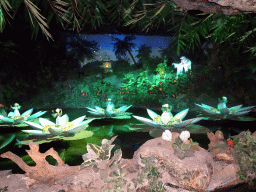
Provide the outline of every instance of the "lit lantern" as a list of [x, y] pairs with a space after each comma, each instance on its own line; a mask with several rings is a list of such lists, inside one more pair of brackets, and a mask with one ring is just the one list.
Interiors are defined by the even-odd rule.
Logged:
[[103, 65], [100, 67], [104, 68], [104, 72], [106, 73], [111, 72], [113, 72], [111, 62], [109, 57], [107, 55], [103, 60]]

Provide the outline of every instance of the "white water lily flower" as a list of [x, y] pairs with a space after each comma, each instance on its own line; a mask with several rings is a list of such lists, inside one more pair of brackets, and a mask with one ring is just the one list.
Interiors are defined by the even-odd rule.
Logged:
[[246, 114], [250, 112], [252, 108], [256, 107], [255, 106], [251, 106], [242, 108], [242, 105], [239, 105], [229, 108], [226, 107], [227, 99], [224, 95], [222, 98], [222, 99], [223, 100], [219, 99], [219, 103], [217, 106], [217, 108], [212, 107], [208, 105], [204, 104], [198, 105], [200, 104], [194, 104], [196, 105], [202, 109], [204, 111], [208, 113], [208, 114], [217, 118], [232, 118], [240, 116]]
[[19, 109], [22, 107], [17, 103], [15, 103], [13, 108], [11, 105], [11, 108], [15, 111], [13, 112], [9, 112], [7, 116], [0, 115], [0, 123], [6, 123], [19, 124], [26, 120], [28, 121], [39, 117], [46, 113], [48, 111], [40, 111], [32, 115], [31, 115], [33, 111], [33, 108], [30, 109], [21, 114], [20, 115]]
[[83, 116], [76, 119], [71, 122], [69, 122], [69, 118], [67, 114], [66, 114], [61, 117], [58, 116], [56, 119], [56, 124], [51, 121], [48, 120], [43, 118], [39, 118], [39, 121], [41, 125], [31, 122], [24, 121], [24, 123], [25, 123], [38, 130], [21, 130], [24, 132], [35, 135], [60, 135], [63, 133], [75, 133], [83, 129], [88, 127], [88, 123], [95, 119], [91, 119], [84, 121], [82, 120], [84, 120], [86, 116]]
[[171, 141], [172, 139], [172, 134], [169, 130], [165, 130], [162, 135], [162, 139], [167, 141]]
[[87, 107], [86, 108], [90, 110], [92, 111], [87, 111], [90, 113], [95, 115], [99, 115], [99, 116], [107, 114], [114, 115], [114, 114], [117, 115], [123, 113], [133, 105], [127, 106], [126, 105], [121, 107], [120, 108], [111, 110], [110, 112], [108, 109], [108, 111], [102, 108], [95, 106], [95, 109], [94, 109]]
[[190, 132], [188, 131], [182, 131], [179, 136], [181, 140], [185, 143], [189, 142], [188, 141], [188, 138], [190, 138]]
[[165, 111], [164, 111], [162, 115], [161, 116], [161, 120], [164, 124], [168, 125], [166, 124], [171, 121], [171, 117], [170, 113], [169, 113]]
[[177, 128], [181, 128], [189, 124], [195, 123], [203, 119], [203, 117], [195, 118], [183, 121], [182, 121], [183, 119], [187, 114], [189, 110], [190, 109], [186, 109], [173, 116], [171, 112], [163, 112], [162, 117], [151, 110], [147, 109], [147, 111], [149, 115], [153, 120], [133, 115], [133, 117], [147, 125], [157, 128], [168, 129]]

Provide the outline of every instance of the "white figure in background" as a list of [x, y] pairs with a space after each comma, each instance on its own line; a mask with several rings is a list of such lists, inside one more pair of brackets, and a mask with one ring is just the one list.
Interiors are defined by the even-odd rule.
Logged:
[[181, 62], [182, 63], [172, 63], [172, 66], [173, 64], [176, 69], [177, 67], [177, 75], [182, 74], [183, 72], [183, 67], [185, 72], [189, 70], [191, 70], [191, 61], [184, 56], [182, 56], [181, 58], [180, 56]]

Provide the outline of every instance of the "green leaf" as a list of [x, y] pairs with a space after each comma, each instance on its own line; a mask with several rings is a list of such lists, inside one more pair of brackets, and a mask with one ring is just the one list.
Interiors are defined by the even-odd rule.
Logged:
[[94, 134], [92, 133], [94, 132], [90, 131], [83, 130], [77, 133], [73, 136], [69, 137], [62, 137], [61, 135], [60, 139], [65, 140], [78, 140], [87, 138], [92, 136]]
[[18, 146], [20, 149], [22, 145], [20, 141], [16, 138], [17, 143], [14, 145], [18, 145]]
[[61, 149], [59, 153], [59, 157], [65, 162], [65, 149]]
[[6, 146], [12, 142], [15, 137], [15, 134], [13, 134], [7, 138], [1, 145], [0, 143], [0, 149], [4, 148]]
[[188, 144], [182, 143], [180, 146], [180, 147], [183, 151], [187, 151], [190, 147], [190, 145]]

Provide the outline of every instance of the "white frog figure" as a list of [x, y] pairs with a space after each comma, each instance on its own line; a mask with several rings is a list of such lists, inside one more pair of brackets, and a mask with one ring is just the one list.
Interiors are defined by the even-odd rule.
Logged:
[[189, 70], [191, 70], [191, 61], [184, 56], [182, 56], [181, 58], [180, 56], [181, 62], [182, 63], [172, 63], [172, 66], [173, 64], [176, 69], [177, 67], [177, 76], [183, 73], [183, 67], [185, 72]]

